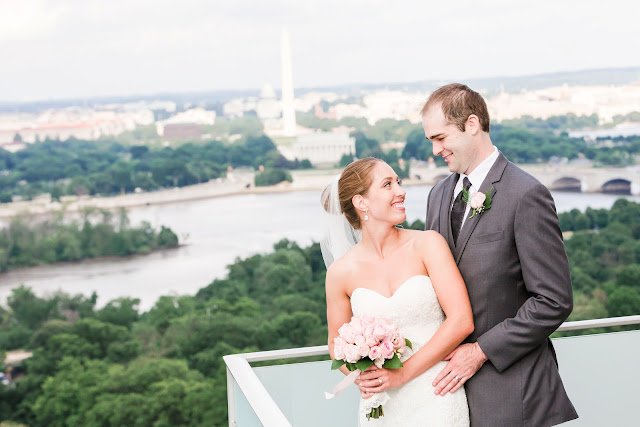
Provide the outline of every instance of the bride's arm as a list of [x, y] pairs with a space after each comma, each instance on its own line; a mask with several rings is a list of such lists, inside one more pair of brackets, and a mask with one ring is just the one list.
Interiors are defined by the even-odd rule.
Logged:
[[[417, 239], [416, 245], [432, 283], [439, 302], [447, 318], [429, 341], [418, 351], [405, 362], [403, 368], [367, 372], [360, 377], [363, 381], [363, 388], [371, 392], [380, 392], [387, 388], [397, 388], [421, 374], [451, 353], [474, 329], [472, 313], [466, 287], [451, 253], [449, 246], [441, 235], [434, 231], [427, 231]], [[381, 386], [376, 378], [380, 378]]]
[[440, 234], [434, 231], [426, 231], [418, 243], [421, 247], [420, 252], [440, 304], [445, 314], [446, 319], [429, 341], [414, 355], [405, 363], [404, 382], [411, 380], [442, 360], [462, 342], [474, 330], [472, 312], [468, 296], [467, 289], [446, 241]]
[[[325, 281], [327, 309], [328, 337], [328, 346], [331, 359], [335, 359], [333, 350], [334, 344], [334, 339], [339, 335], [338, 330], [343, 324], [351, 321], [352, 315], [350, 300], [346, 290], [347, 281], [346, 277], [348, 272], [342, 270], [343, 259], [333, 263], [328, 270]], [[344, 365], [339, 369], [346, 375], [350, 374], [348, 369]]]

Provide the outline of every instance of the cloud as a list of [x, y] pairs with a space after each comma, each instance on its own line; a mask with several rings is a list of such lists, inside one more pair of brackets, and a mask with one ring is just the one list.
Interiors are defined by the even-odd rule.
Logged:
[[20, 40], [41, 39], [55, 31], [58, 21], [63, 12], [63, 8], [59, 6], [54, 6], [43, 0], [22, 0], [20, 1], [7, 1], [0, 3], [0, 45], [10, 42], [15, 42]]
[[280, 32], [285, 26], [291, 34], [295, 86], [322, 86], [358, 82], [388, 82], [514, 75], [577, 69], [640, 65], [634, 55], [640, 35], [640, 27], [634, 21], [638, 8], [634, 1], [610, 0], [605, 5], [588, 1], [567, 0], [560, 2], [549, 0], [525, 3], [500, 0], [447, 2], [360, 0], [345, 1], [239, 0], [234, 1], [186, 0], [179, 2], [167, 0], [50, 0], [3, 1], [0, 5], [0, 50], [11, 65], [0, 69], [1, 99], [41, 98], [222, 89], [258, 88], [267, 82], [278, 88], [280, 80]]

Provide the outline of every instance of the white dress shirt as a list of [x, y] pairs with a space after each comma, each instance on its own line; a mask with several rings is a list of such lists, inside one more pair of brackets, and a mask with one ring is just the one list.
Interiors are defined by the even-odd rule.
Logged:
[[[498, 149], [494, 145], [494, 151], [469, 174], [470, 175], [461, 174], [454, 189], [453, 200], [454, 201], [463, 188], [463, 181], [466, 176], [472, 184], [469, 190], [470, 194], [478, 191], [482, 183], [485, 179], [492, 166], [493, 166], [498, 157], [499, 153]], [[466, 220], [470, 215], [470, 206], [467, 204], [461, 227], [462, 228]]]

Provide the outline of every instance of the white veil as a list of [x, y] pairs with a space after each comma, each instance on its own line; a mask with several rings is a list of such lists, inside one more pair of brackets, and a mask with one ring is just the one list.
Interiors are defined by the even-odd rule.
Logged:
[[361, 231], [354, 229], [349, 223], [341, 211], [339, 199], [338, 188], [339, 175], [333, 178], [324, 188], [321, 195], [321, 203], [325, 212], [325, 235], [320, 243], [322, 255], [327, 268], [335, 261], [343, 256], [354, 246], [361, 240]]

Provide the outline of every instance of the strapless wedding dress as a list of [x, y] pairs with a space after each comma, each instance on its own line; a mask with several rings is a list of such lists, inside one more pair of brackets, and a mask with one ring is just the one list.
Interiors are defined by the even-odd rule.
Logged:
[[[369, 399], [360, 399], [359, 424], [363, 427], [386, 426], [436, 426], [440, 427], [469, 426], [469, 411], [463, 386], [455, 393], [448, 393], [444, 396], [438, 396], [434, 394], [433, 380], [447, 363], [439, 362], [400, 388], [385, 390], [390, 399], [380, 399], [380, 392]], [[421, 348], [433, 335], [444, 321], [445, 317], [437, 298], [430, 279], [426, 276], [413, 276], [400, 286], [392, 296], [388, 298], [372, 290], [364, 288], [355, 289], [351, 297], [351, 305], [354, 316], [371, 315], [385, 317], [394, 322], [402, 334], [413, 343], [413, 352], [408, 348], [401, 359], [404, 361]], [[384, 417], [366, 420], [367, 407], [373, 402], [377, 407], [376, 401], [383, 402]]]

